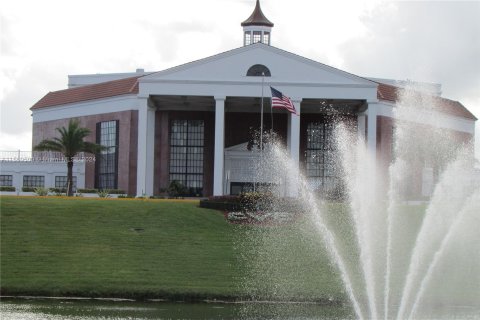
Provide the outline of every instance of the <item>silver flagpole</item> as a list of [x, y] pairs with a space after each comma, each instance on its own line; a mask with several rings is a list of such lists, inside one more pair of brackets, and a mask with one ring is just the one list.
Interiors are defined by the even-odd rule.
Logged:
[[[261, 160], [260, 158], [260, 163], [262, 163], [263, 159], [263, 112], [264, 104], [263, 100], [264, 96], [264, 72], [262, 72], [262, 86], [261, 105], [261, 117], [260, 136], [260, 154]], [[253, 185], [254, 191], [255, 193], [256, 189], [256, 184], [254, 181], [254, 187]]]
[[263, 150], [263, 119], [264, 99], [264, 77], [265, 75], [263, 71], [262, 74], [262, 88], [261, 107], [261, 119], [260, 138], [260, 143], [261, 153]]

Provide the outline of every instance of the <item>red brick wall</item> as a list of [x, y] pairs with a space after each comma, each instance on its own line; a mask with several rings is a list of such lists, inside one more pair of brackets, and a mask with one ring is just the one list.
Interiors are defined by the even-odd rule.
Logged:
[[155, 128], [155, 145], [154, 176], [154, 194], [159, 194], [161, 189], [166, 189], [169, 184], [169, 128], [170, 124], [169, 119], [169, 111], [156, 111]]
[[213, 171], [214, 153], [215, 121], [215, 116], [214, 112], [190, 111], [156, 111], [155, 139], [155, 157], [154, 170], [155, 174], [154, 181], [154, 194], [159, 194], [161, 189], [167, 188], [169, 184], [169, 129], [173, 120], [203, 120], [205, 125], [204, 148], [204, 178], [203, 182], [204, 190], [204, 196], [209, 196], [213, 194]]
[[[119, 120], [118, 177], [118, 188], [124, 190], [130, 194], [136, 194], [137, 145], [138, 123], [138, 112], [133, 110], [120, 112], [77, 117], [83, 127], [90, 129], [91, 133], [85, 140], [91, 142], [95, 142], [96, 136], [96, 125], [98, 122]], [[33, 131], [32, 146], [34, 146], [44, 139], [52, 138], [58, 136], [56, 129], [68, 125], [69, 119], [62, 119], [43, 122], [33, 123]], [[85, 170], [85, 188], [94, 188], [95, 180], [95, 163], [87, 163]]]
[[[449, 149], [453, 156], [455, 146], [461, 147], [461, 145], [469, 142], [474, 137], [470, 134], [446, 129], [438, 129], [438, 131], [427, 125], [409, 123], [409, 129], [416, 132], [412, 134], [412, 139], [418, 138], [425, 146], [421, 147], [415, 152], [415, 156], [409, 157], [409, 164], [410, 168], [407, 195], [409, 199], [418, 198], [422, 193], [422, 175], [425, 164], [434, 168], [435, 175], [438, 175], [438, 166], [444, 160], [438, 158], [435, 154], [431, 154], [432, 150], [428, 151], [423, 149], [427, 149], [430, 138], [432, 144], [439, 143], [434, 141], [443, 138], [437, 134], [440, 133], [447, 141], [451, 141], [451, 146], [446, 146], [450, 143], [445, 143], [446, 149], [438, 151], [442, 154], [447, 155]], [[388, 173], [389, 167], [393, 160], [393, 138], [392, 129], [394, 126], [394, 119], [381, 116], [377, 116], [377, 166], [380, 171], [380, 175], [388, 178]], [[388, 179], [384, 179], [384, 188], [388, 187]], [[419, 141], [412, 141], [413, 144]], [[422, 154], [423, 150], [427, 153]]]

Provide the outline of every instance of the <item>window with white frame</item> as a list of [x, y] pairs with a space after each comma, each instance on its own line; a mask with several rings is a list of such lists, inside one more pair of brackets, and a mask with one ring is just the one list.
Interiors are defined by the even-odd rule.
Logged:
[[260, 31], [253, 31], [253, 43], [256, 43], [261, 42], [262, 38], [262, 32]]
[[269, 45], [270, 43], [270, 33], [268, 32], [264, 32], [263, 34], [263, 38], [262, 42], [265, 44]]
[[0, 175], [0, 186], [12, 186], [13, 184], [13, 176], [11, 175]]
[[44, 176], [32, 175], [27, 175], [23, 176], [23, 187], [44, 187], [45, 185], [45, 178]]
[[252, 36], [250, 31], [246, 31], [245, 33], [245, 37], [244, 39], [245, 45], [250, 45], [252, 42]]
[[[66, 190], [68, 186], [67, 183], [67, 176], [55, 176], [55, 188], [61, 189], [62, 190]], [[78, 177], [74, 176], [72, 178], [72, 190], [75, 192], [77, 188], [77, 178]]]

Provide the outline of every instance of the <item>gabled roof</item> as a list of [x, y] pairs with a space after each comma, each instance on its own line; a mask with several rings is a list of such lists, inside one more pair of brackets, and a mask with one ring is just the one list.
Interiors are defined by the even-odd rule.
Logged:
[[259, 0], [257, 0], [255, 8], [253, 12], [248, 19], [241, 23], [242, 28], [243, 27], [248, 26], [262, 26], [273, 27], [274, 25], [273, 23], [266, 18], [261, 9]]
[[[159, 79], [166, 80], [172, 80], [187, 79], [187, 77], [192, 77], [192, 72], [195, 72], [195, 80], [209, 80], [215, 78], [217, 81], [221, 77], [228, 77], [230, 72], [235, 72], [235, 77], [240, 77], [243, 79], [249, 67], [255, 64], [265, 64], [270, 70], [275, 78], [282, 77], [287, 81], [291, 80], [292, 76], [300, 78], [295, 81], [303, 83], [319, 81], [319, 79], [315, 79], [327, 73], [335, 77], [338, 82], [331, 82], [339, 85], [339, 81], [347, 82], [350, 84], [359, 84], [373, 88], [376, 88], [377, 83], [365, 78], [296, 54], [282, 49], [259, 42], [253, 44], [236, 48], [207, 57], [150, 74], [141, 79], [140, 82], [151, 82]], [[277, 71], [281, 68], [285, 73], [281, 74], [273, 71]], [[278, 64], [278, 59], [285, 59], [282, 63]], [[276, 60], [277, 64], [275, 70], [273, 65]], [[231, 71], [237, 67], [242, 70]], [[248, 66], [244, 64], [248, 61]]]
[[138, 94], [138, 79], [144, 75], [105, 82], [62, 90], [51, 92], [47, 94], [31, 107], [31, 111], [42, 108], [55, 106], [86, 101], [123, 95], [130, 94]]
[[[451, 115], [468, 119], [477, 120], [477, 118], [466, 108], [459, 102], [441, 97], [413, 91], [414, 94], [422, 95], [428, 95], [432, 100], [435, 105], [435, 109], [441, 112]], [[378, 82], [377, 97], [380, 100], [392, 102], [398, 102], [400, 99], [402, 94], [406, 89]]]

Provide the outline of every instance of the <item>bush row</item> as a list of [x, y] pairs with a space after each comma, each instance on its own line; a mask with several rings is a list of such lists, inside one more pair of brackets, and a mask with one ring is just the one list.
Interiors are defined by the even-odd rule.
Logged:
[[5, 191], [12, 192], [16, 191], [16, 188], [12, 186], [0, 186], [0, 191]]
[[77, 190], [77, 193], [86, 193], [88, 194], [93, 193], [97, 193], [102, 192], [104, 191], [109, 193], [107, 194], [125, 194], [125, 191], [121, 189], [107, 189], [109, 190], [94, 189], [82, 188]]
[[[86, 194], [95, 193], [100, 193], [117, 194], [121, 195], [125, 194], [125, 191], [121, 189], [100, 190], [98, 189], [79, 189], [78, 188], [77, 193], [88, 193]], [[47, 192], [60, 193], [66, 193], [66, 189], [64, 188], [41, 188], [44, 189], [49, 191]], [[11, 192], [15, 192], [16, 188], [12, 186], [0, 186], [0, 191]], [[39, 189], [41, 189], [38, 187], [22, 187], [21, 190], [23, 192], [35, 192]]]
[[247, 193], [244, 193], [237, 196], [214, 196], [200, 201], [200, 207], [231, 212], [236, 211], [247, 212], [270, 211], [301, 212], [302, 210], [301, 202], [297, 199], [293, 198], [289, 198], [277, 197], [267, 192], [251, 192]]

